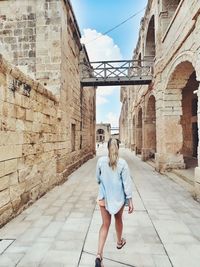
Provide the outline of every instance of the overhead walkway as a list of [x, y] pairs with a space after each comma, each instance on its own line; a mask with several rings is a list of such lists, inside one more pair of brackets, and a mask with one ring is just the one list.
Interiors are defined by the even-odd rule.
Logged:
[[138, 61], [139, 60], [122, 60], [120, 61], [110, 61], [88, 62], [83, 62], [80, 64], [81, 68], [81, 84], [84, 88], [84, 86], [102, 86], [123, 85], [139, 85], [150, 84], [152, 80], [153, 66], [153, 61], [142, 60]]

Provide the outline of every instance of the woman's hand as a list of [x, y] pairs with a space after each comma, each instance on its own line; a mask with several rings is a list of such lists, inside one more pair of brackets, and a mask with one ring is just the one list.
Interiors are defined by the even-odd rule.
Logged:
[[132, 199], [131, 197], [128, 201], [128, 213], [131, 214], [132, 213], [134, 209]]

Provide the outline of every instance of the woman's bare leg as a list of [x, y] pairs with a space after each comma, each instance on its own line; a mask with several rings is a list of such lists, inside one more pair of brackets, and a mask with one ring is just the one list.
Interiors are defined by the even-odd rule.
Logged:
[[97, 255], [101, 255], [99, 256], [103, 257], [103, 250], [108, 233], [109, 228], [110, 226], [111, 220], [111, 216], [107, 210], [106, 211], [105, 207], [100, 207], [102, 219], [102, 223], [99, 233], [98, 250], [98, 251]]
[[124, 208], [124, 206], [122, 206], [122, 207], [116, 215], [115, 213], [115, 225], [117, 238], [117, 242], [120, 243], [121, 243], [122, 237], [123, 225], [122, 216]]

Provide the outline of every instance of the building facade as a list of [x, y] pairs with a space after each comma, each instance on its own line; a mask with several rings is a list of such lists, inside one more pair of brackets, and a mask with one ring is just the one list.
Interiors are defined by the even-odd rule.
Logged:
[[96, 141], [97, 143], [108, 142], [109, 138], [110, 140], [111, 134], [111, 124], [107, 123], [99, 123], [101, 124], [96, 124]]
[[[20, 0], [8, 0], [0, 2], [0, 41], [5, 53], [0, 56], [0, 225], [4, 224], [18, 213], [25, 207], [43, 195], [54, 186], [65, 181], [70, 173], [95, 154], [95, 130], [96, 120], [95, 116], [96, 104], [96, 93], [94, 88], [80, 88], [80, 68], [79, 63], [83, 60], [88, 61], [87, 52], [80, 42], [80, 32], [70, 2], [66, 0], [37, 0], [23, 1], [23, 6]], [[6, 55], [10, 57], [5, 59]]]
[[155, 158], [156, 170], [161, 171], [176, 168], [187, 168], [190, 161], [196, 162], [195, 174], [193, 183], [196, 196], [200, 197], [200, 153], [198, 124], [200, 123], [200, 113], [199, 104], [200, 90], [199, 86], [200, 76], [200, 1], [196, 0], [149, 0], [144, 17], [141, 22], [141, 26], [137, 46], [134, 51], [133, 59], [137, 61], [139, 66], [145, 66], [145, 64], [152, 64], [153, 77], [151, 85], [129, 86], [121, 88], [121, 95], [122, 107], [120, 119], [120, 136], [128, 146], [138, 154], [141, 154], [142, 159], [146, 160], [150, 158]]

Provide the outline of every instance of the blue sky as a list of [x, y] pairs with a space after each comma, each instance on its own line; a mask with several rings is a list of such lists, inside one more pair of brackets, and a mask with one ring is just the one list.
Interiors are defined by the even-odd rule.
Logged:
[[[137, 43], [140, 24], [140, 20], [144, 14], [144, 10], [127, 22], [106, 35], [102, 34], [117, 25], [139, 11], [145, 8], [147, 4], [147, 0], [71, 0], [72, 5], [77, 19], [82, 36], [82, 40], [85, 44], [91, 61], [100, 60], [108, 60], [131, 59], [132, 57], [133, 51]], [[119, 87], [99, 87], [97, 90], [97, 123], [101, 122], [110, 123], [114, 126], [117, 126], [121, 108]], [[96, 41], [93, 40], [98, 37]]]

